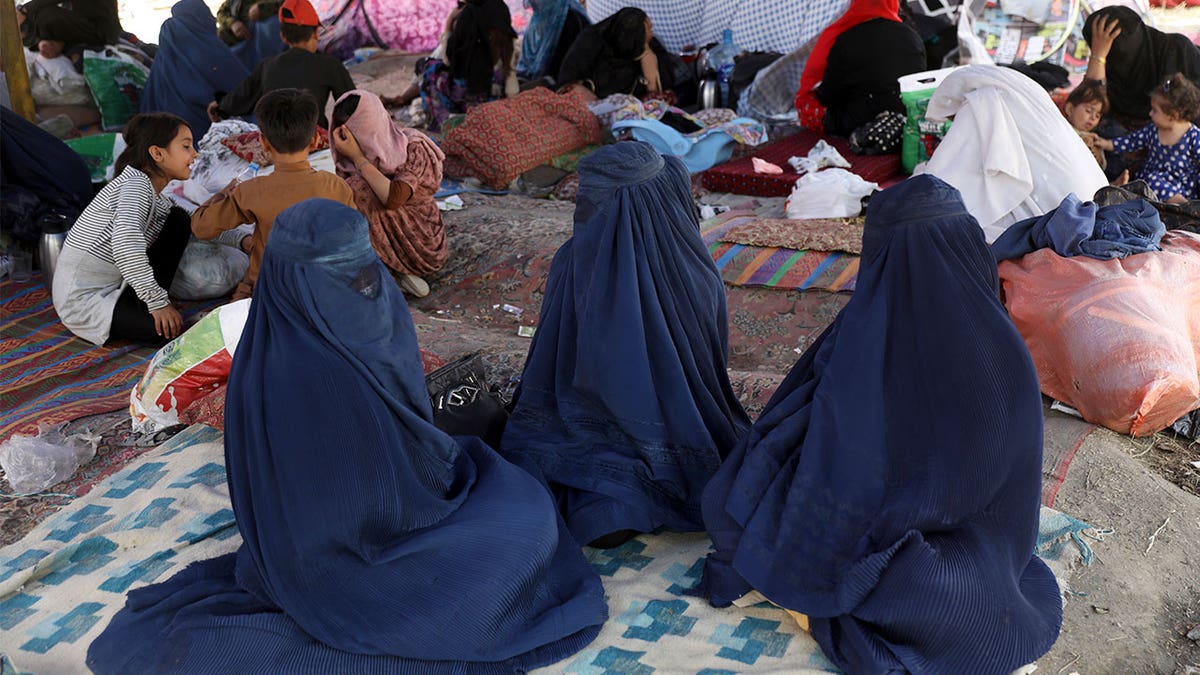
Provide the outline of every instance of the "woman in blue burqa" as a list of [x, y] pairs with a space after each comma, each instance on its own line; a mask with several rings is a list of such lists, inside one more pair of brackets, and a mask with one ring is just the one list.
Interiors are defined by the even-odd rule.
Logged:
[[232, 49], [217, 37], [215, 20], [204, 0], [181, 0], [172, 7], [171, 16], [162, 25], [159, 36], [159, 46], [140, 104], [141, 112], [172, 112], [187, 121], [198, 141], [211, 125], [206, 108], [216, 92], [227, 92], [235, 89], [263, 58], [279, 54], [284, 48], [279, 32], [278, 18], [256, 23], [252, 39], [241, 43]]
[[276, 219], [265, 253], [254, 302], [232, 366], [226, 405], [226, 464], [233, 509], [244, 544], [236, 553], [191, 565], [167, 581], [130, 592], [126, 606], [89, 648], [88, 664], [96, 673], [341, 673], [520, 672], [563, 659], [592, 641], [607, 615], [601, 583], [562, 524], [547, 490], [474, 437], [450, 437], [433, 426], [414, 329], [404, 298], [371, 246], [366, 219], [354, 210], [328, 200], [313, 199], [287, 209]]
[[775, 603], [808, 617], [811, 632], [831, 661], [849, 673], [1009, 673], [1048, 652], [1061, 626], [1062, 602], [1054, 576], [1034, 552], [1038, 529], [1043, 434], [1041, 399], [1031, 356], [998, 298], [997, 269], [977, 221], [965, 210], [958, 191], [933, 176], [916, 176], [872, 198], [868, 207], [858, 285], [849, 304], [793, 368], [749, 434], [722, 466], [704, 493], [704, 519], [716, 548], [707, 561], [703, 582], [713, 604], [723, 607], [754, 588]]
[[726, 303], [723, 282], [702, 240], [688, 172], [679, 159], [662, 156], [644, 142], [622, 142], [597, 150], [580, 162], [574, 234], [558, 251], [551, 265], [537, 330], [528, 355], [514, 409], [501, 443], [502, 453], [549, 484], [572, 533], [578, 541], [612, 546], [634, 533], [664, 528], [682, 531], [703, 530], [699, 501], [704, 485], [750, 424], [731, 387], [726, 370], [728, 350]]

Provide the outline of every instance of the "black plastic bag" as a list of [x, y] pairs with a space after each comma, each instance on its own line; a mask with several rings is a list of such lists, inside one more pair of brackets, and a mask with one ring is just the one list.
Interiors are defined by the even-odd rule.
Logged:
[[481, 354], [476, 353], [461, 358], [440, 368], [426, 376], [426, 383], [433, 410], [433, 421], [438, 428], [451, 435], [477, 436], [494, 448], [498, 448], [508, 417], [508, 413], [500, 396], [489, 387], [486, 381]]

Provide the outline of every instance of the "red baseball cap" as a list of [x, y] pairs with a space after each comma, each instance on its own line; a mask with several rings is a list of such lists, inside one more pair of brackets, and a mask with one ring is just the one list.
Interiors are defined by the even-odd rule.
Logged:
[[279, 19], [282, 24], [289, 24], [303, 26], [321, 26], [320, 18], [316, 11], [308, 0], [285, 0], [279, 10]]

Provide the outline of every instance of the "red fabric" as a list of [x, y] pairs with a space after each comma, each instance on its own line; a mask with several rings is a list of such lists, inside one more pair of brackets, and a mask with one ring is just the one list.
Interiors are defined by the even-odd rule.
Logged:
[[[810, 130], [803, 130], [798, 133], [766, 145], [752, 155], [724, 163], [706, 171], [701, 176], [703, 187], [712, 191], [768, 197], [788, 196], [799, 177], [786, 161], [793, 156], [805, 156], [818, 140], [823, 138], [821, 133]], [[866, 180], [878, 183], [883, 188], [904, 179], [898, 154], [870, 155], [857, 155], [850, 151], [848, 141], [844, 139], [825, 137], [826, 141], [851, 163], [850, 171], [857, 174]], [[764, 174], [755, 172], [752, 163], [754, 156], [784, 168], [783, 174]]]
[[824, 108], [816, 98], [815, 89], [824, 77], [829, 52], [840, 35], [847, 30], [867, 21], [882, 18], [899, 22], [899, 0], [853, 0], [844, 14], [823, 30], [818, 38], [811, 53], [806, 62], [795, 101], [801, 124], [805, 128], [819, 130], [823, 128]]
[[[260, 131], [253, 131], [232, 136], [222, 139], [221, 143], [236, 155], [246, 161], [257, 163], [260, 167], [272, 164], [274, 160], [265, 152]], [[318, 127], [317, 132], [319, 138], [316, 146], [313, 151], [323, 150], [329, 147], [328, 134], [325, 129]]]
[[[222, 384], [217, 388], [197, 399], [193, 403], [180, 413], [180, 422], [189, 425], [199, 423], [206, 424], [220, 430], [224, 430], [224, 410], [226, 390], [226, 385]], [[420, 349], [423, 371], [426, 375], [447, 364], [442, 358], [424, 349]]]
[[514, 97], [497, 100], [471, 108], [462, 124], [444, 133], [442, 148], [445, 153], [444, 174], [453, 177], [475, 176], [491, 188], [504, 189], [521, 174], [540, 165], [549, 163], [554, 157], [587, 145], [598, 145], [603, 142], [599, 122], [579, 93], [557, 94], [542, 86], [519, 93]]

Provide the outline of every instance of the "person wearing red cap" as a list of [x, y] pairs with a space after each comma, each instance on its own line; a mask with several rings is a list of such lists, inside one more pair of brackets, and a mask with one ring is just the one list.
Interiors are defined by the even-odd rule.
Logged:
[[210, 117], [215, 121], [230, 117], [250, 114], [263, 94], [279, 89], [294, 88], [305, 90], [313, 95], [322, 111], [319, 122], [322, 127], [328, 127], [323, 112], [326, 102], [331, 95], [336, 99], [354, 88], [354, 83], [342, 62], [331, 56], [317, 52], [320, 17], [308, 0], [284, 0], [279, 9], [282, 39], [289, 48], [277, 56], [263, 60], [237, 88], [208, 105]]

